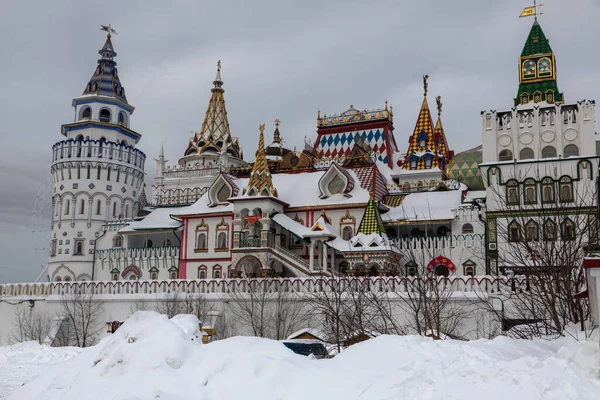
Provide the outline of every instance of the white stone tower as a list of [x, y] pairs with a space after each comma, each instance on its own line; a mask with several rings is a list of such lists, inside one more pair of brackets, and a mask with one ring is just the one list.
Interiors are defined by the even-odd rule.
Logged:
[[[54, 145], [51, 170], [54, 184], [50, 255], [48, 267], [48, 277], [50, 281], [69, 280], [94, 280], [94, 256], [96, 240], [104, 234], [103, 226], [107, 221], [132, 218], [137, 211], [137, 200], [143, 185], [145, 154], [134, 147], [142, 135], [130, 129], [130, 117], [135, 109], [128, 102], [121, 84], [114, 59], [117, 54], [114, 50], [109, 31], [105, 44], [99, 52], [101, 57], [95, 70], [82, 95], [74, 99], [72, 104], [75, 109], [74, 122], [62, 125], [61, 132], [65, 138]], [[113, 247], [122, 247], [122, 243], [113, 243]]]

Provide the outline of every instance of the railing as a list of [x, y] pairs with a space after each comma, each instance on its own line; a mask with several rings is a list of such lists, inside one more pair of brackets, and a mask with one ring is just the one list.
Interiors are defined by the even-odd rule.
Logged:
[[177, 167], [175, 168], [166, 169], [163, 173], [163, 178], [189, 178], [207, 176], [218, 175], [222, 169], [216, 167], [202, 168], [189, 168]]
[[310, 266], [308, 261], [294, 253], [290, 250], [284, 247], [277, 245], [273, 246], [273, 251], [281, 257], [290, 259], [293, 262], [297, 264], [296, 268], [300, 267], [301, 271], [305, 273], [310, 273]]
[[174, 189], [170, 189], [162, 190], [155, 196], [155, 200], [157, 205], [165, 205], [186, 204], [190, 204], [196, 202], [201, 196], [207, 192], [208, 187], [201, 187], [203, 188], [196, 187], [198, 188]]
[[180, 246], [161, 246], [159, 247], [127, 248], [114, 248], [99, 250], [96, 251], [96, 255], [98, 259], [102, 259], [111, 258], [115, 259], [120, 258], [138, 258], [161, 257], [179, 257]]
[[36, 297], [59, 296], [80, 293], [99, 295], [189, 293], [209, 294], [252, 293], [259, 289], [270, 292], [303, 293], [316, 293], [344, 289], [352, 290], [353, 285], [360, 285], [360, 290], [367, 290], [373, 292], [388, 292], [400, 294], [415, 290], [416, 286], [425, 283], [432, 283], [461, 297], [470, 292], [487, 293], [505, 293], [530, 290], [530, 285], [536, 284], [536, 279], [496, 277], [492, 276], [481, 276], [479, 277], [428, 278], [408, 277], [345, 277], [341, 278], [319, 277], [236, 279], [183, 280], [145, 281], [99, 281], [5, 284], [0, 285], [0, 297], [10, 297], [23, 296]]
[[261, 244], [261, 239], [259, 238], [251, 238], [247, 239], [244, 239], [240, 240], [239, 244], [239, 248], [258, 248], [262, 247]]
[[53, 147], [53, 162], [58, 162], [62, 160], [83, 159], [111, 160], [118, 161], [135, 166], [142, 170], [144, 169], [146, 155], [141, 151], [131, 146], [108, 141], [92, 140], [82, 140], [78, 141], [72, 140], [66, 140], [56, 143]]
[[452, 248], [457, 247], [470, 247], [482, 245], [484, 241], [484, 234], [460, 234], [462, 235], [442, 236], [410, 237], [391, 239], [394, 245], [400, 250], [436, 249]]

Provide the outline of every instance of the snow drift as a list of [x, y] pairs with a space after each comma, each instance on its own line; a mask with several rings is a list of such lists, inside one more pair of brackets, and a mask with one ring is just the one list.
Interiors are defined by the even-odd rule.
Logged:
[[521, 341], [505, 338], [470, 342], [438, 341], [416, 336], [384, 336], [352, 346], [333, 359], [321, 360], [296, 355], [277, 341], [246, 337], [237, 337], [201, 346], [195, 327], [198, 321], [193, 317], [177, 317], [172, 320], [153, 312], [136, 312], [115, 334], [46, 372], [11, 395], [8, 399], [71, 399], [76, 400], [99, 399], [287, 399], [492, 399], [568, 399], [597, 398], [600, 388], [597, 366], [599, 361], [597, 346], [562, 339], [558, 341]]

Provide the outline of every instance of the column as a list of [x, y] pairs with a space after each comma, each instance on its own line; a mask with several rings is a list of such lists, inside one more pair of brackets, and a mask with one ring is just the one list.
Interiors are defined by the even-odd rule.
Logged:
[[105, 221], [111, 220], [110, 219], [110, 199], [107, 199], [106, 202], [106, 206]]
[[61, 228], [62, 217], [63, 211], [62, 207], [63, 203], [62, 198], [59, 202], [59, 206], [58, 221], [58, 228]]
[[91, 199], [89, 200], [88, 201], [88, 219], [87, 226], [88, 228], [91, 227], [91, 223], [93, 204], [93, 200]]
[[332, 247], [330, 250], [331, 256], [330, 265], [332, 272], [335, 270], [335, 249]]
[[310, 271], [314, 271], [314, 246], [315, 242], [311, 239], [311, 241], [309, 247], [309, 267]]
[[75, 222], [76, 208], [76, 201], [77, 200], [73, 199], [71, 201], [71, 216], [72, 214], [71, 221], [71, 227], [73, 227], [75, 226]]
[[322, 270], [324, 273], [327, 272], [328, 256], [327, 251], [327, 247], [324, 242], [325, 241], [321, 241], [323, 249], [322, 254]]

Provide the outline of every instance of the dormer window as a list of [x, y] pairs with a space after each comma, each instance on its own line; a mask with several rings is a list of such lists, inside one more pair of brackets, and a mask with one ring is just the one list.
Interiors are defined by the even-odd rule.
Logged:
[[99, 117], [100, 121], [103, 122], [110, 123], [111, 119], [111, 115], [110, 110], [106, 109], [102, 109], [100, 112]]
[[226, 185], [224, 183], [217, 193], [217, 198], [218, 202], [226, 202], [229, 197], [231, 197], [231, 192], [230, 188]]
[[427, 158], [425, 161], [425, 166], [426, 168], [430, 168], [432, 165], [432, 160], [431, 158]]
[[417, 167], [417, 161], [418, 160], [414, 159], [410, 161], [410, 169], [416, 169]]
[[336, 175], [330, 182], [328, 186], [328, 189], [331, 195], [342, 193], [345, 188], [345, 183], [340, 177]]
[[421, 139], [419, 142], [419, 147], [421, 148], [425, 148], [426, 146], [426, 141], [425, 139]]
[[321, 199], [337, 194], [342, 194], [350, 198], [350, 193], [354, 187], [354, 181], [348, 172], [348, 171], [334, 163], [332, 163], [328, 170], [323, 175], [319, 180], [318, 184]]

